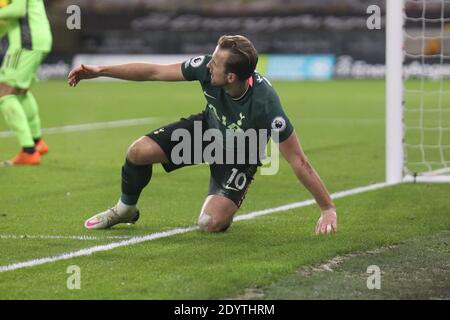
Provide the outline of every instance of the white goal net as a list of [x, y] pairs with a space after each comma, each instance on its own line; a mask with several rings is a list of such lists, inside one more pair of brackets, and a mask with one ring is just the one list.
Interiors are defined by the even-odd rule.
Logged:
[[[394, 165], [388, 163], [387, 168], [391, 165], [391, 175], [386, 177], [395, 183], [400, 175], [402, 180], [432, 182], [450, 182], [450, 124], [450, 0], [402, 0], [387, 0], [387, 10], [392, 9], [393, 3], [400, 3], [403, 17], [398, 18], [403, 22], [400, 36], [397, 40], [403, 45], [394, 44], [391, 32], [397, 33], [393, 22], [389, 27], [389, 12], [387, 12], [387, 84], [389, 92], [390, 80], [395, 79], [401, 77], [400, 97], [396, 97], [395, 93], [388, 97], [388, 108], [396, 108], [395, 104], [400, 104], [401, 114], [400, 123], [395, 123], [388, 116], [396, 117], [392, 110], [387, 109], [387, 126], [400, 126], [400, 130], [388, 128], [388, 154], [387, 161], [394, 161]], [[394, 48], [401, 51], [401, 63], [403, 67], [397, 70], [401, 75], [392, 74], [390, 79], [392, 60], [395, 56]], [[402, 170], [396, 178], [392, 178], [392, 170]], [[397, 140], [397, 144], [392, 144], [392, 140]], [[401, 147], [401, 151], [393, 149]]]

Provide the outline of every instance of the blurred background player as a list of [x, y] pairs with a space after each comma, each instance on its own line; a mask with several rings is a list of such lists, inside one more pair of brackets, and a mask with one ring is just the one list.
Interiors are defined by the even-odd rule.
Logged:
[[12, 0], [8, 1], [2, 0], [0, 4], [0, 35], [8, 34], [8, 49], [2, 63], [0, 71], [0, 109], [3, 114], [7, 124], [15, 134], [22, 149], [14, 158], [3, 162], [3, 165], [34, 165], [41, 163], [41, 156], [49, 151], [41, 136], [41, 126], [37, 102], [29, 89], [36, 78], [36, 74], [39, 66], [51, 49], [52, 43], [52, 35], [43, 0]]

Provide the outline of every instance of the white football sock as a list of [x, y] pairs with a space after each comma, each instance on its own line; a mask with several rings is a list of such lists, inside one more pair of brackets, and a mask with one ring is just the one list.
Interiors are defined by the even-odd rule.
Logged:
[[124, 203], [119, 199], [119, 200], [116, 206], [117, 207], [117, 211], [119, 215], [128, 214], [136, 211], [136, 205], [128, 205]]

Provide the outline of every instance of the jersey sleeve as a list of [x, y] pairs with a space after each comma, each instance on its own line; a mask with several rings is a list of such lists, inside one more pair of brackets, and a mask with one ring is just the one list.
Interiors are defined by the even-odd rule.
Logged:
[[194, 57], [184, 62], [181, 67], [184, 78], [188, 81], [192, 81], [197, 80], [201, 82], [205, 82], [210, 81], [210, 75], [209, 71], [207, 67], [208, 62], [212, 59], [210, 55], [205, 55], [201, 56]]
[[280, 100], [278, 96], [273, 89], [267, 96], [265, 112], [265, 116], [263, 120], [263, 127], [268, 130], [271, 134], [272, 138], [275, 138], [274, 133], [278, 133], [278, 141], [276, 138], [275, 140], [280, 143], [287, 139], [292, 133], [294, 129], [289, 119], [283, 109], [281, 105]]

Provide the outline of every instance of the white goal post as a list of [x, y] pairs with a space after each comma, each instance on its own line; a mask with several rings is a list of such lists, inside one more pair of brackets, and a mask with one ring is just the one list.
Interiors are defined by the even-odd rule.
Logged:
[[446, 16], [450, 9], [450, 0], [386, 0], [386, 183], [415, 182], [450, 182], [450, 15]]

